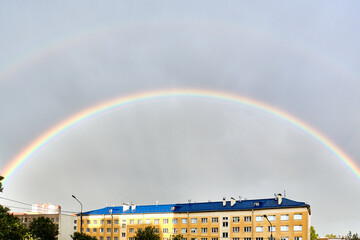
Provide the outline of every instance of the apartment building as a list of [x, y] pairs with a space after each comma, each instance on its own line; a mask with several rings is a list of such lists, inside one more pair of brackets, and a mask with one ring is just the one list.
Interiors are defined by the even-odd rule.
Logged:
[[43, 217], [48, 218], [58, 227], [59, 233], [57, 237], [58, 240], [69, 240], [73, 239], [70, 237], [76, 230], [76, 225], [73, 224], [77, 222], [77, 216], [75, 215], [61, 214], [61, 207], [56, 205], [48, 204], [32, 204], [31, 211], [27, 212], [15, 213], [11, 213], [15, 216], [19, 218], [21, 222], [25, 227], [29, 227], [30, 223], [39, 217]]
[[[134, 240], [136, 233], [139, 229], [144, 229], [148, 226], [152, 226], [160, 236], [162, 240], [169, 240], [174, 236], [181, 233], [183, 240], [269, 240], [272, 233], [273, 239], [280, 240], [309, 240], [310, 217], [311, 213], [310, 205], [303, 202], [299, 202], [288, 199], [279, 195], [274, 198], [266, 199], [244, 200], [236, 200], [232, 198], [230, 201], [192, 203], [157, 205], [144, 205], [140, 206], [132, 205], [126, 205], [115, 207], [108, 207], [83, 213], [83, 232], [95, 237], [99, 240]], [[80, 229], [80, 217], [78, 214], [78, 232]]]

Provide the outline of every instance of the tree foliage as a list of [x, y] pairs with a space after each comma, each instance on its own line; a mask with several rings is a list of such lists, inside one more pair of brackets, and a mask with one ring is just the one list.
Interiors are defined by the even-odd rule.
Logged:
[[179, 234], [175, 235], [172, 235], [172, 238], [170, 239], [175, 240], [182, 240], [183, 239], [183, 235]]
[[71, 234], [71, 238], [74, 240], [96, 240], [96, 237], [91, 237], [91, 236], [84, 233], [75, 232], [72, 236]]
[[0, 176], [0, 192], [4, 191], [3, 190], [2, 183], [2, 180], [5, 178], [2, 176]]
[[27, 229], [21, 224], [20, 219], [8, 213], [9, 209], [4, 207], [0, 205], [0, 239], [13, 240], [25, 239], [24, 238], [25, 236], [29, 236], [28, 233]]
[[42, 216], [35, 219], [30, 223], [29, 228], [30, 231], [32, 235], [40, 239], [41, 240], [55, 240], [56, 236], [59, 234], [58, 227], [48, 218]]
[[155, 233], [154, 227], [148, 226], [150, 227], [146, 227], [144, 230], [140, 229], [137, 232], [135, 238], [135, 240], [160, 240], [160, 238], [159, 234]]
[[359, 237], [357, 233], [353, 234], [352, 233], [350, 230], [349, 232], [345, 237], [345, 239], [350, 240], [359, 240]]
[[334, 234], [326, 234], [325, 237], [330, 238], [336, 238], [338, 237]]
[[311, 226], [310, 229], [310, 239], [313, 240], [317, 240], [318, 238], [318, 233], [317, 235], [314, 227], [315, 226]]

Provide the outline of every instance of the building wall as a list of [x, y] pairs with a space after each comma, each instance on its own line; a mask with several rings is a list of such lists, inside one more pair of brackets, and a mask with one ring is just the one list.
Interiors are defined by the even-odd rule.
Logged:
[[42, 216], [42, 217], [49, 218], [57, 227], [58, 225], [59, 231], [58, 240], [71, 240], [73, 239], [69, 236], [71, 235], [75, 232], [74, 227], [74, 222], [77, 218], [77, 216], [66, 215], [62, 214], [55, 214], [33, 213], [24, 213], [20, 214], [18, 213], [14, 215], [17, 216], [25, 227], [29, 227], [30, 223], [35, 219]]
[[[144, 229], [148, 226], [153, 226], [160, 235], [161, 239], [166, 240], [170, 239], [174, 235], [181, 234], [185, 240], [267, 240], [271, 233], [268, 228], [271, 224], [263, 217], [264, 213], [268, 216], [275, 216], [275, 220], [271, 221], [274, 227], [273, 236], [276, 240], [284, 239], [289, 240], [309, 240], [309, 213], [306, 207], [298, 208], [284, 208], [240, 211], [195, 212], [187, 213], [132, 214], [122, 215], [97, 215], [83, 216], [83, 226], [84, 232], [101, 240], [133, 240], [138, 229]], [[294, 219], [294, 215], [301, 216], [301, 219]], [[80, 229], [80, 217], [78, 217], [78, 229]], [[281, 220], [283, 216], [287, 216], [287, 220]]]

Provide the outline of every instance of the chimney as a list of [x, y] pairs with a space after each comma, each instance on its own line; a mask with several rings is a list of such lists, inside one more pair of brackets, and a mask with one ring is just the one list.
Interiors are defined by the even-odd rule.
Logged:
[[277, 195], [278, 205], [281, 205], [282, 201], [282, 195], [280, 194]]
[[232, 196], [231, 198], [231, 206], [234, 206], [236, 202], [234, 198]]
[[129, 204], [123, 203], [123, 211], [126, 211], [130, 209], [130, 208]]
[[223, 197], [223, 206], [226, 206], [226, 199], [227, 198]]

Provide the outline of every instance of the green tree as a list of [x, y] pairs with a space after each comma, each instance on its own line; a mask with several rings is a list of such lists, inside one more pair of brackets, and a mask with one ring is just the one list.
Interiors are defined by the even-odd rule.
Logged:
[[183, 239], [183, 235], [179, 234], [175, 235], [172, 235], [171, 239], [174, 240], [182, 240]]
[[0, 205], [0, 239], [13, 240], [26, 239], [28, 239], [24, 237], [30, 237], [26, 228], [21, 224], [20, 219], [8, 213], [9, 209]]
[[29, 226], [29, 230], [33, 236], [37, 237], [40, 240], [55, 240], [56, 236], [59, 234], [58, 227], [48, 218], [42, 216], [35, 219], [31, 222]]
[[[26, 228], [21, 224], [20, 219], [9, 213], [9, 209], [0, 205], [0, 239], [13, 240], [26, 239], [30, 239], [31, 237], [28, 232]], [[3, 190], [2, 183], [1, 181], [5, 178], [1, 176], [0, 177], [0, 192], [4, 191]]]
[[96, 237], [91, 237], [91, 236], [84, 233], [75, 232], [72, 236], [71, 234], [71, 238], [74, 240], [97, 240]]
[[154, 227], [148, 226], [150, 227], [146, 227], [144, 230], [140, 229], [137, 232], [135, 238], [135, 240], [160, 240], [160, 238], [159, 234], [155, 233]]
[[3, 190], [2, 183], [2, 180], [5, 178], [2, 176], [0, 176], [0, 192], [4, 191]]
[[317, 240], [318, 238], [318, 233], [317, 235], [314, 227], [315, 226], [311, 226], [310, 229], [310, 239], [313, 240]]
[[325, 237], [330, 238], [336, 238], [338, 237], [334, 234], [326, 234]]

